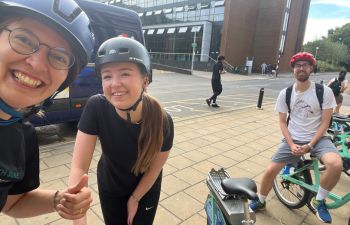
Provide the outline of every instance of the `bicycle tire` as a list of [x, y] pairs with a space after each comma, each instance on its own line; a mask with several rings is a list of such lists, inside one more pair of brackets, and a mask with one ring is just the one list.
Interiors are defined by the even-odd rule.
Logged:
[[[289, 181], [285, 180], [279, 175], [274, 179], [273, 188], [280, 202], [290, 209], [297, 209], [302, 207], [306, 204], [307, 204], [309, 200], [313, 193], [309, 190], [299, 185], [293, 183]], [[312, 178], [309, 170], [305, 170], [301, 172], [303, 173], [296, 174], [297, 178], [302, 180], [306, 183], [311, 185], [312, 183]]]

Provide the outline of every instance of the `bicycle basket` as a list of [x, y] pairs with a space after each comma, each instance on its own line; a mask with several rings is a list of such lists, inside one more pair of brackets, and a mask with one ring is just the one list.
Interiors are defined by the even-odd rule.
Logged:
[[222, 168], [218, 170], [212, 169], [208, 174], [208, 176], [207, 181], [210, 186], [215, 189], [215, 190], [220, 196], [223, 200], [228, 198], [230, 196], [222, 189], [221, 184], [222, 180], [227, 179], [225, 178], [230, 178], [230, 175], [226, 172], [224, 168]]

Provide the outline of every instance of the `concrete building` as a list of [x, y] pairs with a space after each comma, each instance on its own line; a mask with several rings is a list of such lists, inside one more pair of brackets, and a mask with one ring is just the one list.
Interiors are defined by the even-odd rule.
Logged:
[[146, 46], [154, 60], [162, 60], [171, 61], [178, 66], [190, 64], [194, 51], [196, 55], [194, 59], [197, 62], [207, 62], [217, 58], [218, 54], [224, 54], [228, 63], [234, 66], [246, 65], [247, 60], [253, 60], [253, 70], [259, 71], [261, 63], [275, 64], [279, 63], [279, 71], [289, 71], [288, 62], [293, 54], [301, 50], [304, 36], [309, 7], [311, 0], [181, 0], [99, 0], [106, 3], [128, 8], [138, 13], [143, 25]]

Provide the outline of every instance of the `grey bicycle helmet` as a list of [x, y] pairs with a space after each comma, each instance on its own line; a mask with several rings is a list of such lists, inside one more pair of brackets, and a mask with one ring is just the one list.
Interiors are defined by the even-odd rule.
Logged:
[[104, 64], [114, 62], [130, 62], [139, 65], [143, 74], [147, 74], [149, 79], [151, 75], [151, 63], [149, 54], [146, 48], [142, 44], [135, 40], [130, 38], [122, 37], [115, 37], [117, 38], [112, 38], [105, 41], [99, 48], [97, 52], [96, 61], [95, 67], [97, 75], [100, 76], [101, 66]]
[[94, 46], [94, 36], [89, 26], [90, 22], [88, 17], [77, 4], [74, 0], [0, 0], [0, 15], [21, 16], [28, 16], [38, 20], [48, 25], [53, 28], [67, 40], [71, 46], [76, 59], [74, 66], [70, 69], [67, 77], [63, 84], [60, 87], [58, 91], [61, 91], [72, 83], [80, 71], [87, 63], [93, 52]]

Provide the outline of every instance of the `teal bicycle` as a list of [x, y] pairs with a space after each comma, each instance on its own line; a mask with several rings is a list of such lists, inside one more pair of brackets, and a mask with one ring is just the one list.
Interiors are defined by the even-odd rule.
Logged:
[[[288, 164], [284, 167], [274, 181], [273, 188], [280, 202], [291, 209], [295, 209], [300, 208], [306, 205], [315, 213], [313, 208], [310, 203], [312, 197], [316, 195], [320, 184], [320, 171], [325, 170], [325, 167], [315, 158], [311, 156], [311, 160], [304, 157], [299, 161], [298, 165], [293, 166]], [[348, 176], [350, 176], [349, 172], [350, 168], [350, 155], [349, 151], [350, 141], [350, 130], [344, 132], [344, 128], [350, 127], [349, 125], [350, 121], [350, 117], [344, 118], [333, 116], [333, 125], [329, 132], [331, 134], [334, 144], [336, 145], [343, 160], [343, 172]], [[339, 196], [331, 191], [328, 195], [326, 204], [327, 208], [332, 209], [338, 208], [350, 201], [350, 191], [343, 196]], [[313, 173], [314, 181], [312, 178], [311, 173]]]

